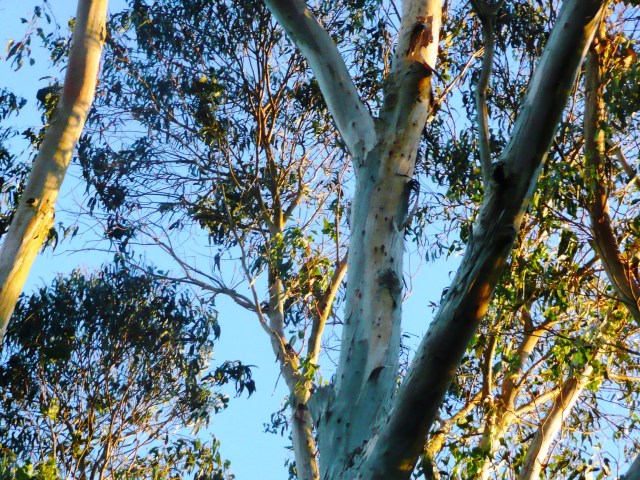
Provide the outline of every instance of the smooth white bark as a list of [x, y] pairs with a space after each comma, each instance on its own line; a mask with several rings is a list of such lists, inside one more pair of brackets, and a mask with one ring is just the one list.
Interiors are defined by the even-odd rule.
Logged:
[[57, 109], [47, 130], [17, 210], [0, 250], [0, 342], [3, 337], [9, 320], [37, 253], [46, 239], [53, 224], [55, 203], [68, 166], [93, 101], [99, 68], [101, 52], [105, 37], [107, 0], [79, 0], [72, 42], [63, 90]]
[[330, 36], [320, 24], [303, 0], [265, 0], [266, 5], [307, 60], [315, 75], [325, 100], [341, 135], [354, 159], [363, 159], [376, 145], [376, 135], [373, 118], [359, 96], [342, 58]]
[[317, 412], [321, 471], [329, 478], [354, 478], [358, 475], [364, 447], [381, 423], [385, 422], [397, 380], [401, 316], [404, 237], [403, 227], [406, 218], [411, 179], [414, 171], [417, 149], [428, 116], [431, 111], [431, 80], [436, 61], [441, 19], [441, 0], [407, 1], [403, 3], [403, 17], [392, 70], [386, 81], [385, 98], [378, 123], [378, 131], [382, 133], [375, 148], [365, 157], [356, 180], [356, 192], [352, 209], [345, 319], [342, 331], [341, 353], [332, 394], [327, 396], [331, 401]]

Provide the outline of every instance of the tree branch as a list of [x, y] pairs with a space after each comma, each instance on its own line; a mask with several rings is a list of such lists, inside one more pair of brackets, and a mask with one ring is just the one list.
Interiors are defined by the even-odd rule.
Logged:
[[441, 450], [448, 435], [459, 420], [466, 416], [475, 408], [480, 404], [481, 400], [482, 392], [480, 391], [467, 401], [466, 405], [451, 417], [445, 420], [438, 420], [439, 428], [430, 434], [429, 438], [424, 448], [424, 454], [422, 455], [421, 462], [425, 472], [425, 480], [439, 480], [441, 477], [435, 463], [435, 457]]
[[491, 154], [491, 148], [488, 123], [487, 96], [494, 58], [495, 37], [494, 28], [496, 14], [503, 4], [503, 0], [501, 0], [493, 4], [486, 0], [471, 0], [472, 6], [482, 25], [482, 33], [484, 48], [484, 53], [480, 76], [475, 92], [476, 114], [478, 125], [478, 133], [479, 151], [483, 181], [486, 187], [492, 179], [491, 174], [492, 167]]
[[[482, 375], [483, 379], [482, 390], [483, 405], [485, 413], [485, 423], [483, 432], [478, 447], [483, 452], [484, 458], [480, 469], [478, 478], [481, 480], [488, 480], [493, 458], [493, 454], [496, 444], [495, 439], [496, 435], [501, 435], [499, 425], [501, 418], [499, 414], [499, 406], [491, 394], [494, 386], [493, 371], [493, 364], [497, 342], [497, 334], [493, 332], [490, 336], [484, 352], [484, 359], [482, 369]], [[497, 325], [502, 320], [498, 316]]]
[[554, 388], [540, 395], [535, 395], [531, 400], [531, 401], [519, 407], [513, 414], [517, 417], [519, 417], [523, 415], [539, 408], [545, 403], [549, 400], [556, 398], [560, 391], [560, 388]]
[[609, 139], [606, 141], [608, 147], [612, 149], [618, 162], [628, 177], [628, 182], [632, 182], [636, 177], [636, 173], [632, 166], [629, 163], [620, 145], [615, 145], [611, 143]]
[[490, 397], [494, 386], [493, 375], [493, 364], [498, 338], [496, 333], [491, 333], [489, 337], [487, 344], [485, 347], [482, 369], [483, 376], [482, 395], [483, 400]]
[[316, 365], [320, 353], [321, 339], [325, 325], [331, 311], [333, 301], [337, 293], [347, 271], [347, 265], [348, 253], [339, 262], [329, 285], [321, 298], [317, 299], [318, 311], [314, 315], [312, 329], [309, 337], [308, 356], [310, 362]]
[[51, 124], [46, 132], [22, 197], [0, 251], [0, 342], [4, 336], [9, 320], [35, 257], [46, 239], [53, 224], [55, 205], [59, 191], [94, 97], [98, 74], [101, 54], [106, 32], [106, 18], [107, 0], [79, 0], [72, 42], [62, 94]]
[[341, 135], [357, 165], [374, 147], [377, 142], [377, 137], [373, 120], [366, 106], [361, 100], [336, 45], [326, 31], [320, 24], [303, 0], [265, 0], [266, 5], [304, 56], [313, 70], [325, 100]]
[[[257, 313], [261, 325], [269, 336], [273, 350], [280, 365], [280, 370], [289, 389], [292, 408], [292, 440], [299, 480], [319, 480], [319, 474], [312, 419], [306, 404], [310, 397], [309, 384], [300, 373], [298, 355], [284, 337], [284, 318], [282, 284], [280, 278], [273, 278], [269, 271], [268, 289], [269, 293], [269, 308], [268, 315], [271, 322], [267, 322], [260, 308], [260, 304], [255, 286], [251, 283], [251, 291], [258, 309]], [[246, 253], [243, 241], [238, 234], [234, 220], [229, 209], [224, 187], [221, 187], [226, 212], [232, 232], [241, 251], [241, 263], [247, 279], [251, 282], [251, 276], [246, 262]], [[278, 217], [274, 223], [276, 228], [281, 230], [283, 221], [280, 207]]]
[[472, 53], [467, 61], [456, 76], [443, 89], [441, 93], [438, 97], [434, 99], [433, 105], [433, 109], [437, 110], [438, 108], [450, 93], [462, 79], [475, 61], [477, 57], [478, 57], [484, 54], [484, 46], [478, 50]]
[[631, 267], [629, 260], [625, 259], [619, 247], [613, 227], [608, 204], [609, 189], [607, 171], [605, 123], [606, 115], [603, 97], [602, 64], [601, 58], [606, 42], [606, 33], [602, 24], [600, 38], [595, 41], [588, 55], [585, 79], [585, 91], [586, 99], [584, 123], [586, 178], [589, 191], [587, 204], [594, 241], [594, 246], [610, 282], [620, 300], [639, 325], [640, 323], [640, 285]]
[[505, 405], [508, 410], [513, 410], [515, 403], [515, 398], [520, 388], [520, 384], [516, 380], [516, 375], [522, 373], [524, 364], [531, 354], [539, 341], [544, 330], [539, 328], [535, 328], [532, 321], [529, 309], [529, 304], [521, 309], [521, 314], [524, 324], [524, 333], [523, 338], [518, 347], [516, 354], [518, 361], [518, 367], [516, 371], [512, 371], [507, 374], [502, 384], [501, 396]]
[[545, 463], [552, 443], [562, 426], [587, 384], [593, 370], [592, 365], [587, 365], [577, 377], [569, 378], [564, 384], [542, 424], [538, 429], [528, 449], [522, 466], [519, 473], [518, 480], [539, 480], [543, 464]]
[[640, 480], [640, 453], [635, 459], [633, 463], [629, 469], [621, 478], [621, 480]]

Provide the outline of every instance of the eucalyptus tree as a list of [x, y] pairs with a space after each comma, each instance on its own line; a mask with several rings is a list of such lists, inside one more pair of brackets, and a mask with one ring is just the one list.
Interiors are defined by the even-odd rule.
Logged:
[[[294, 0], [260, 2], [136, 1], [109, 21], [103, 83], [78, 153], [89, 188], [88, 210], [103, 222], [106, 235], [121, 250], [135, 250], [139, 244], [155, 244], [177, 262], [172, 277], [216, 296], [226, 295], [255, 316], [266, 333], [290, 392], [290, 425], [297, 478], [409, 478], [413, 471], [434, 479], [444, 473], [470, 478], [534, 478], [542, 465], [554, 477], [580, 475], [580, 446], [595, 437], [576, 430], [580, 422], [598, 429], [617, 414], [605, 411], [616, 400], [631, 420], [635, 409], [635, 282], [633, 271], [636, 193], [612, 161], [634, 152], [637, 103], [634, 8], [615, 5], [607, 28], [615, 40], [598, 43], [617, 66], [599, 98], [586, 93], [580, 67], [605, 14], [605, 2], [588, 0], [558, 2], [474, 2], [404, 1], [399, 12], [394, 3], [336, 1], [310, 5]], [[429, 252], [464, 252], [462, 262], [409, 366], [400, 364], [405, 239], [427, 240]], [[612, 201], [620, 219], [605, 224], [605, 201]], [[605, 129], [600, 98], [604, 98], [615, 121]], [[433, 230], [446, 220], [453, 228], [432, 240]], [[455, 125], [455, 110], [466, 110], [469, 120]], [[584, 147], [591, 132], [598, 133], [598, 145]], [[320, 363], [334, 376], [323, 382]], [[550, 441], [566, 455], [553, 457]], [[571, 432], [558, 439], [562, 424]]]
[[[628, 77], [634, 77], [633, 24], [624, 23], [635, 10], [632, 6], [615, 5], [592, 46], [586, 72], [574, 91], [545, 166], [511, 256], [509, 274], [503, 277], [491, 308], [469, 350], [445, 402], [440, 418], [426, 445], [423, 467], [427, 475], [438, 479], [440, 471], [457, 473], [466, 478], [538, 478], [542, 473], [553, 478], [574, 478], [590, 468], [621, 472], [625, 460], [638, 448], [633, 439], [637, 375], [626, 375], [635, 371], [637, 327], [633, 297], [621, 294], [634, 289], [634, 221], [637, 217], [634, 182], [635, 174], [625, 157], [636, 152], [637, 130], [632, 112], [637, 108]], [[521, 90], [503, 87], [527, 82], [535, 52], [543, 48], [547, 38], [539, 34], [554, 14], [554, 9], [504, 4], [501, 17], [488, 18], [479, 13], [485, 44], [488, 31], [499, 45], [509, 45], [518, 53], [497, 50], [495, 57], [493, 88], [487, 100], [491, 117], [491, 136], [479, 141], [478, 154], [481, 158], [483, 143], [498, 151], [504, 144], [503, 131], [509, 131], [521, 103]], [[463, 102], [470, 116], [483, 111], [477, 100], [486, 96], [484, 66], [463, 94]], [[469, 169], [470, 181], [451, 188], [452, 200], [473, 205], [473, 199], [481, 197], [482, 189]], [[602, 451], [589, 465], [590, 445], [605, 446], [607, 438], [626, 443], [616, 459]], [[596, 131], [601, 135], [599, 170], [592, 167], [594, 148], [588, 139], [597, 138]], [[448, 150], [440, 149], [439, 155], [463, 154], [469, 143], [460, 142]], [[608, 259], [616, 259], [619, 286], [615, 285]], [[605, 93], [608, 113], [618, 112], [616, 122], [603, 119]], [[469, 238], [468, 216], [463, 225], [462, 240]], [[601, 111], [597, 129], [591, 112]], [[474, 36], [470, 32], [466, 51], [473, 47]], [[513, 18], [526, 19], [526, 24], [513, 25]], [[605, 52], [600, 67], [594, 57]], [[593, 75], [598, 70], [599, 79], [594, 87]], [[463, 131], [460, 140], [474, 136]]]

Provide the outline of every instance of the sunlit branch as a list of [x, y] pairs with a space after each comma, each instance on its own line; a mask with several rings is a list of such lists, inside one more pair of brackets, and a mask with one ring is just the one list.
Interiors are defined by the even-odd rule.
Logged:
[[309, 361], [314, 364], [317, 364], [320, 351], [322, 334], [327, 320], [330, 314], [335, 296], [337, 294], [343, 279], [347, 271], [347, 263], [348, 253], [340, 260], [332, 277], [328, 287], [320, 298], [316, 299], [317, 305], [317, 312], [314, 312], [312, 328], [309, 338], [308, 355]]

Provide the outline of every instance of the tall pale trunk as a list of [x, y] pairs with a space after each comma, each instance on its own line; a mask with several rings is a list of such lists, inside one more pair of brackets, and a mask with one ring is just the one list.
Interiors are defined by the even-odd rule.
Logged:
[[[357, 159], [356, 193], [352, 208], [345, 318], [341, 342], [341, 352], [334, 389], [334, 399], [321, 414], [320, 432], [321, 462], [331, 478], [393, 478], [389, 476], [381, 477], [360, 465], [362, 453], [373, 435], [386, 420], [397, 380], [402, 310], [404, 231], [418, 145], [431, 107], [431, 74], [436, 65], [441, 17], [441, 0], [428, 0], [420, 2], [404, 2], [401, 27], [392, 70], [387, 80], [384, 103], [380, 114], [376, 147], [365, 158]], [[340, 455], [343, 461], [334, 463]]]
[[65, 174], [94, 98], [101, 53], [105, 35], [107, 0], [79, 0], [75, 24], [63, 90], [57, 109], [46, 132], [15, 215], [0, 250], [0, 342], [3, 337], [11, 315], [37, 253], [46, 239], [53, 224], [55, 203]]

